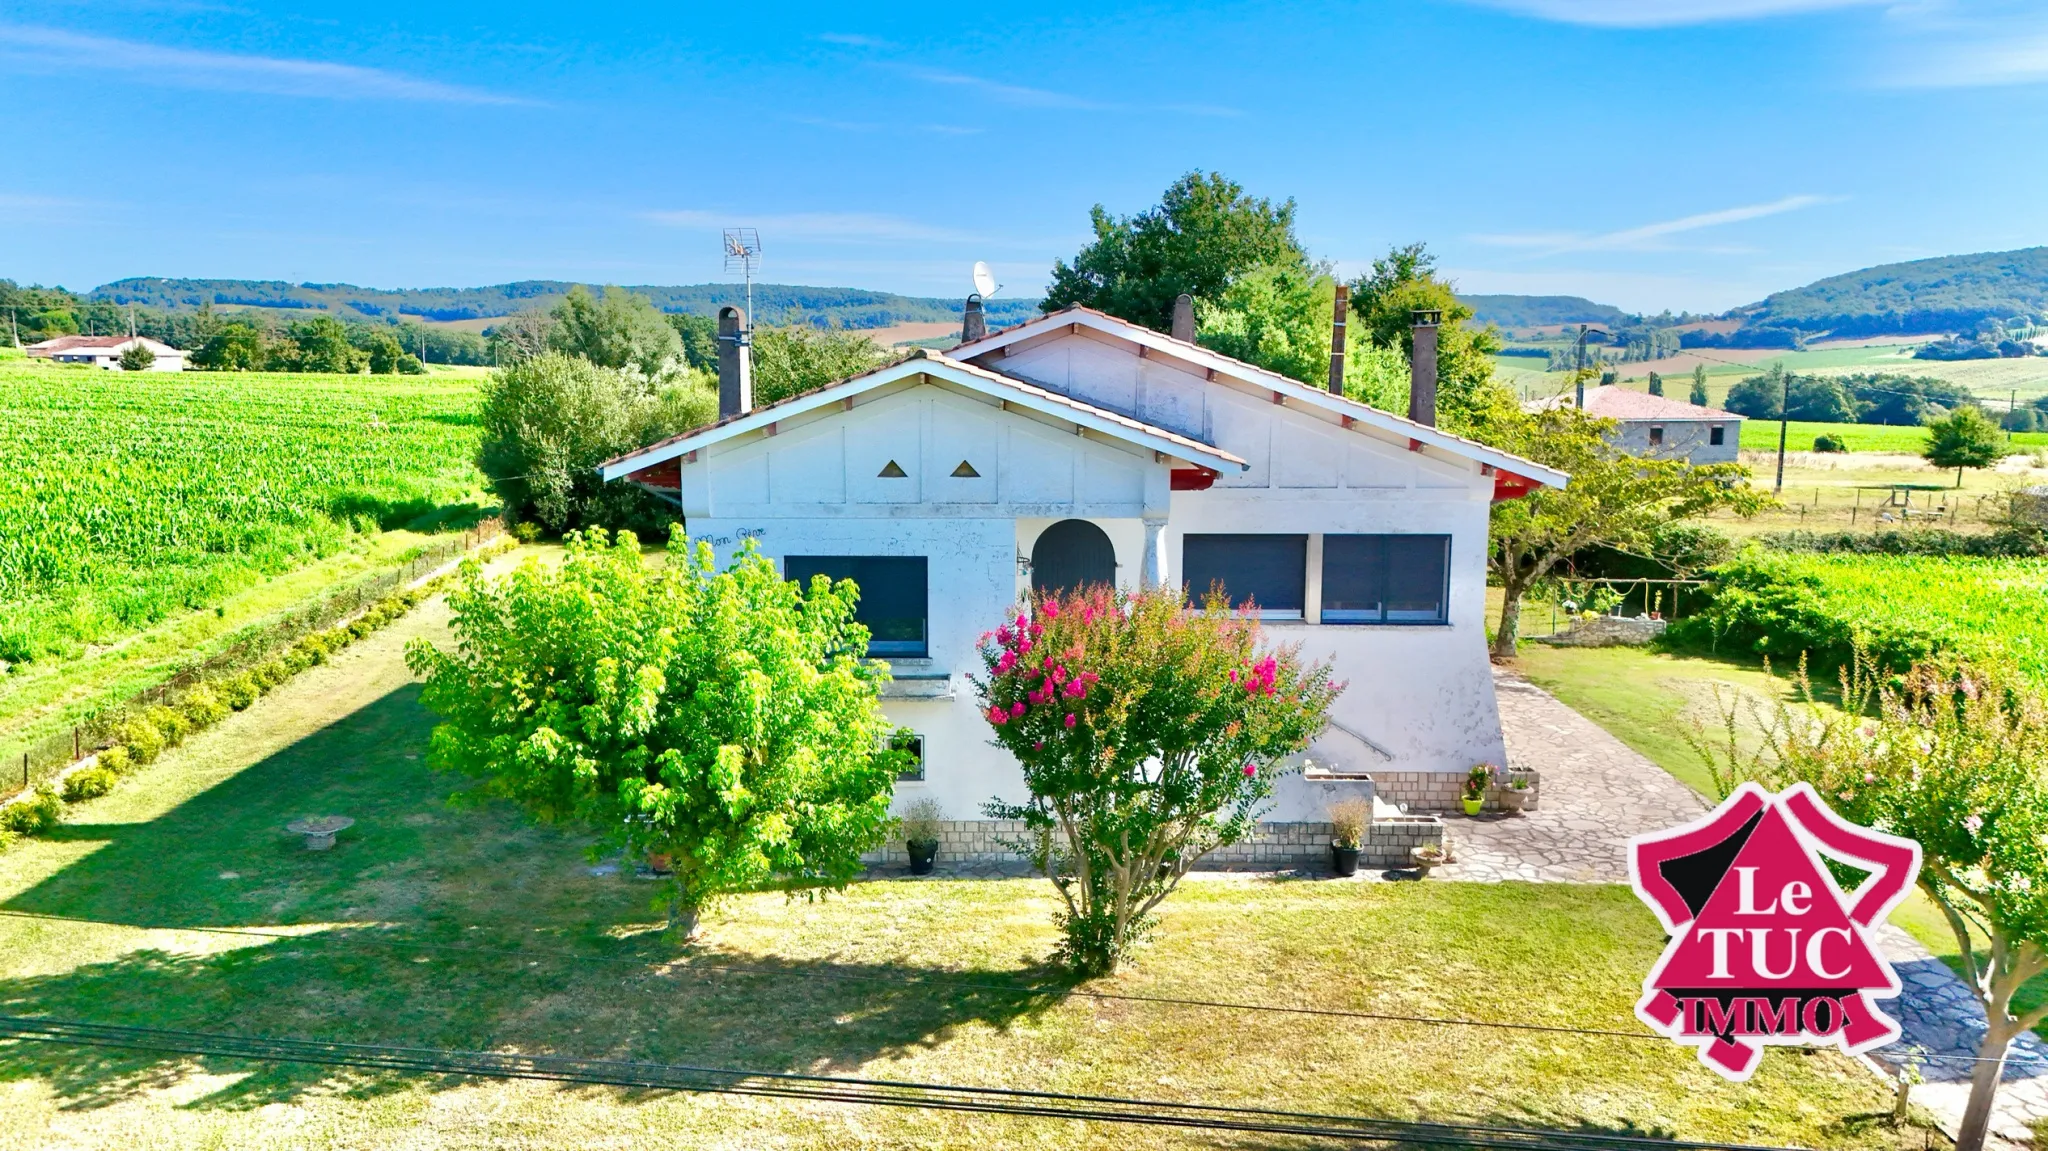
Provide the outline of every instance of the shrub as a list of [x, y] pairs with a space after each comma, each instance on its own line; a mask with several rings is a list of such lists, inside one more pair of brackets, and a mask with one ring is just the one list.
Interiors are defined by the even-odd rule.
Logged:
[[347, 628], [347, 633], [351, 639], [356, 640], [366, 638], [374, 632], [381, 620], [374, 620], [367, 616], [351, 623]]
[[324, 653], [316, 656], [300, 645], [296, 644], [285, 652], [280, 661], [285, 673], [274, 682], [281, 683], [315, 664], [324, 660]]
[[1083, 975], [1109, 974], [1154, 924], [1153, 912], [1203, 855], [1248, 836], [1285, 757], [1303, 749], [1325, 725], [1328, 707], [1339, 691], [1325, 665], [1302, 665], [1296, 645], [1267, 651], [1257, 619], [1230, 610], [1218, 596], [1194, 611], [1178, 587], [1128, 594], [1100, 587], [1045, 600], [984, 636], [980, 648], [987, 678], [975, 680], [982, 710], [999, 744], [1020, 762], [1031, 797], [1020, 805], [992, 799], [983, 809], [993, 818], [1023, 821], [1031, 839], [1024, 847], [1063, 900], [1061, 958]]
[[542, 530], [539, 524], [532, 521], [521, 521], [512, 525], [511, 533], [514, 538], [521, 543], [532, 543], [539, 539]]
[[665, 900], [677, 927], [693, 931], [699, 909], [732, 892], [773, 884], [809, 892], [842, 887], [865, 870], [859, 856], [884, 842], [899, 755], [880, 746], [890, 729], [876, 697], [886, 670], [862, 657], [869, 635], [853, 618], [855, 588], [816, 580], [806, 593], [749, 544], [727, 569], [717, 571], [709, 544], [687, 551], [679, 534], [664, 566], [647, 567], [631, 532], [610, 541], [602, 531], [571, 539], [559, 567], [530, 561], [504, 581], [490, 581], [471, 563], [450, 599], [457, 644], [451, 653], [417, 639], [407, 649], [408, 665], [426, 681], [422, 700], [444, 718], [431, 739], [429, 763], [482, 781], [481, 794], [514, 799], [539, 818], [579, 823], [638, 853], [670, 854], [675, 863]]
[[135, 717], [126, 722], [119, 731], [118, 738], [136, 765], [144, 765], [155, 761], [168, 744], [161, 730], [147, 718]]
[[127, 748], [117, 745], [100, 750], [97, 755], [98, 765], [116, 774], [124, 774], [136, 767], [133, 757]]
[[220, 681], [216, 685], [223, 700], [233, 711], [245, 710], [260, 696], [262, 689], [253, 672], [244, 672]]
[[1333, 842], [1339, 847], [1358, 848], [1363, 844], [1370, 822], [1372, 808], [1370, 802], [1364, 799], [1354, 798], [1339, 801], [1330, 805], [1328, 814], [1332, 829]]
[[941, 824], [944, 820], [944, 810], [937, 801], [929, 797], [921, 797], [907, 806], [899, 820], [900, 833], [909, 844], [936, 844], [939, 840]]
[[71, 772], [64, 780], [61, 797], [65, 803], [77, 803], [103, 796], [112, 791], [117, 779], [116, 774], [102, 765]]
[[200, 684], [187, 692], [180, 703], [179, 709], [194, 732], [221, 722], [232, 711], [211, 688]]
[[1833, 434], [1822, 434], [1815, 437], [1812, 450], [1817, 453], [1847, 453], [1849, 449], [1844, 438]]
[[253, 675], [257, 680], [260, 689], [265, 693], [288, 680], [295, 672], [285, 656], [268, 661], [254, 669]]
[[30, 836], [46, 833], [62, 823], [63, 801], [56, 789], [45, 783], [37, 787], [29, 799], [17, 802], [0, 809], [0, 829], [17, 835]]
[[181, 712], [167, 706], [158, 705], [147, 708], [144, 713], [149, 722], [162, 734], [164, 747], [175, 747], [192, 731], [191, 724]]

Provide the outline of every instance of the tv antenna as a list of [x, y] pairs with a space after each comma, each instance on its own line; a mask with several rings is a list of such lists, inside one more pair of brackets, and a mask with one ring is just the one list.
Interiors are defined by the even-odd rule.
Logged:
[[750, 335], [755, 322], [752, 295], [752, 279], [760, 257], [761, 247], [757, 230], [750, 227], [726, 228], [723, 233], [724, 251], [724, 269], [728, 274], [736, 270], [742, 273], [745, 283], [747, 330]]
[[995, 281], [991, 268], [985, 261], [975, 261], [972, 271], [972, 278], [976, 292], [985, 300], [993, 296], [1003, 287]]

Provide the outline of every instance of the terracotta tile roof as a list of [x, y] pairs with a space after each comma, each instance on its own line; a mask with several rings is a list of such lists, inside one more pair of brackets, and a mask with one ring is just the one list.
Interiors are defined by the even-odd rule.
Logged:
[[[1613, 385], [1604, 385], [1586, 389], [1584, 410], [1590, 414], [1607, 418], [1631, 420], [1737, 420], [1745, 417], [1720, 409], [1710, 408]], [[1549, 407], [1570, 404], [1570, 395], [1560, 395], [1535, 402], [1531, 407]]]

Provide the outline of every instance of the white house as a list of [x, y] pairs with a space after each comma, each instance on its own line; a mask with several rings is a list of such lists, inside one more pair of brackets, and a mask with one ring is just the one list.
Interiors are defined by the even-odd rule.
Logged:
[[[1694, 464], [1737, 462], [1743, 416], [1619, 386], [1603, 385], [1584, 390], [1583, 411], [1618, 422], [1610, 441], [1631, 454], [1685, 459]], [[1575, 403], [1574, 397], [1561, 395], [1531, 402], [1529, 408]]]
[[149, 349], [156, 356], [149, 370], [163, 372], [183, 371], [185, 367], [185, 353], [164, 343], [145, 337], [117, 336], [85, 336], [72, 335], [58, 337], [30, 345], [25, 349], [29, 356], [69, 364], [87, 364], [101, 368], [119, 370], [121, 355], [131, 347], [139, 344]]
[[1506, 760], [1484, 633], [1488, 513], [1492, 501], [1567, 482], [1562, 473], [1091, 310], [1072, 308], [967, 342], [947, 354], [927, 353], [752, 411], [738, 308], [724, 311], [720, 421], [603, 464], [603, 477], [639, 483], [680, 503], [691, 537], [709, 539], [723, 559], [750, 538], [794, 579], [821, 571], [858, 580], [863, 618], [896, 677], [884, 703], [890, 718], [921, 733], [924, 776], [901, 787], [937, 798], [954, 820], [973, 821], [990, 797], [1022, 798], [1022, 774], [994, 745], [965, 676], [982, 671], [975, 643], [1034, 589], [1098, 582], [1224, 587], [1259, 604], [1271, 641], [1302, 643], [1306, 658], [1332, 660], [1345, 689], [1304, 775], [1283, 779], [1270, 820], [1321, 825], [1331, 795], [1364, 791], [1422, 808], [1449, 809], [1470, 766]]

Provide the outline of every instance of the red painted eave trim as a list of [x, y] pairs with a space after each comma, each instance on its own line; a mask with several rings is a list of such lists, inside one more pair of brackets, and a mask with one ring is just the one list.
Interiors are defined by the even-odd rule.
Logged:
[[1210, 489], [1218, 475], [1217, 471], [1203, 467], [1173, 468], [1170, 473], [1170, 491], [1196, 491]]
[[1541, 485], [1537, 481], [1505, 470], [1496, 470], [1494, 477], [1494, 485], [1493, 502], [1499, 502], [1520, 498], [1527, 495]]

